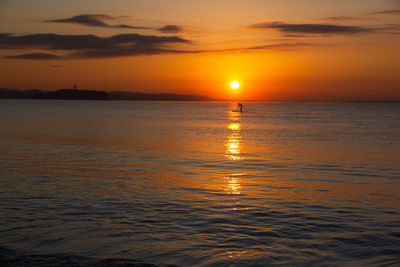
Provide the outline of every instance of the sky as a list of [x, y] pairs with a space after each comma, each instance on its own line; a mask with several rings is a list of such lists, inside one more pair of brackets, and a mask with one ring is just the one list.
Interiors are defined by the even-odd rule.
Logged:
[[[163, 1], [159, 0], [78, 0], [0, 0], [0, 88], [57, 90], [63, 88], [72, 88], [75, 83], [81, 89], [159, 93], [197, 94], [222, 99], [281, 101], [372, 101], [400, 100], [400, 0], [204, 0], [200, 1], [178, 0]], [[241, 84], [238, 90], [232, 90], [229, 85], [235, 79]]]

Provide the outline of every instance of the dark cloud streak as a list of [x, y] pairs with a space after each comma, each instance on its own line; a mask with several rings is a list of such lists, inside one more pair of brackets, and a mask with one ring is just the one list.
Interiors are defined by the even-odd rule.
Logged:
[[12, 55], [6, 56], [3, 58], [14, 59], [49, 60], [105, 58], [147, 55], [176, 54], [224, 53], [247, 52], [269, 50], [291, 50], [296, 48], [315, 45], [307, 43], [284, 43], [264, 45], [241, 48], [224, 49], [216, 50], [189, 50], [177, 49], [172, 46], [175, 44], [191, 44], [191, 41], [175, 36], [159, 36], [132, 34], [122, 34], [109, 37], [100, 37], [93, 35], [69, 35], [47, 34], [37, 34], [21, 36], [15, 36], [8, 34], [0, 34], [0, 49], [42, 50], [46, 52], [27, 53], [18, 55]]
[[184, 27], [177, 25], [166, 25], [162, 27], [157, 30], [164, 33], [178, 33], [184, 31]]
[[346, 26], [331, 24], [290, 24], [282, 22], [264, 22], [255, 24], [249, 26], [250, 29], [261, 30], [267, 31], [268, 30], [276, 31], [288, 34], [311, 34], [334, 35], [332, 34], [341, 35], [350, 35], [364, 33], [368, 33], [374, 30], [368, 28], [357, 26]]
[[109, 37], [100, 37], [93, 35], [70, 35], [48, 34], [38, 34], [19, 36], [15, 36], [8, 34], [0, 34], [0, 49], [22, 49], [29, 50], [36, 49], [50, 51], [63, 51], [68, 53], [62, 56], [45, 53], [32, 53], [14, 56], [8, 56], [7, 58], [45, 59], [80, 58], [100, 58], [145, 55], [163, 54], [168, 53], [176, 53], [176, 50], [168, 48], [170, 45], [179, 44], [190, 44], [190, 41], [176, 36], [158, 36], [134, 34], [122, 34]]
[[24, 54], [12, 56], [6, 56], [3, 58], [14, 59], [24, 59], [41, 60], [56, 60], [64, 58], [61, 56], [56, 55], [47, 53], [27, 53], [29, 54]]
[[83, 14], [85, 15], [80, 15], [69, 18], [63, 19], [47, 20], [44, 22], [51, 23], [69, 23], [76, 24], [93, 27], [115, 28], [134, 29], [149, 29], [145, 27], [133, 26], [124, 24], [112, 25], [108, 24], [103, 20], [115, 20], [121, 17], [115, 17], [107, 15], [99, 14]]

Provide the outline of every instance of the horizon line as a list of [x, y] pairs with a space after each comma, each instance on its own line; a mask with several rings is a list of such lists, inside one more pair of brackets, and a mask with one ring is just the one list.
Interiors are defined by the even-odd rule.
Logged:
[[[268, 99], [221, 99], [209, 97], [209, 96], [193, 94], [188, 94], [165, 92], [145, 92], [135, 91], [117, 90], [109, 91], [93, 89], [80, 89], [66, 88], [47, 90], [40, 89], [36, 88], [30, 89], [11, 89], [3, 87], [0, 87], [0, 90], [5, 90], [22, 92], [27, 91], [33, 91], [37, 90], [45, 93], [48, 92], [56, 92], [61, 90], [98, 92], [111, 93], [125, 93], [132, 94], [155, 95], [169, 95], [180, 96], [203, 97], [209, 99], [197, 100], [163, 100], [129, 99], [86, 99], [89, 100], [120, 101], [146, 101], [169, 102], [167, 101], [176, 102], [260, 102], [267, 103], [265, 102], [274, 103], [400, 103], [400, 99], [341, 99], [299, 99], [295, 100], [287, 99], [274, 100]], [[34, 98], [1, 97], [0, 95], [0, 99], [34, 99]], [[37, 100], [86, 100], [84, 99], [35, 99]]]

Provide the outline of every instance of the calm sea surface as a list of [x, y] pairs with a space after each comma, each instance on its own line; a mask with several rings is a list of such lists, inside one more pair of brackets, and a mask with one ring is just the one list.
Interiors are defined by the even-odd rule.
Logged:
[[100, 258], [123, 258], [161, 265], [174, 264], [183, 266], [310, 265], [400, 265], [400, 104], [304, 104], [282, 103], [244, 103], [244, 113], [232, 112], [235, 106], [230, 103], [66, 101], [0, 100], [0, 246], [20, 255], [47, 255], [54, 254]]

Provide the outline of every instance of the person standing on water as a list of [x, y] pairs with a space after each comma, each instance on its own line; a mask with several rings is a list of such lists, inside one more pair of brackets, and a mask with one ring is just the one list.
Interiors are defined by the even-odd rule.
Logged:
[[243, 110], [243, 105], [240, 103], [239, 102], [237, 106], [241, 113]]

